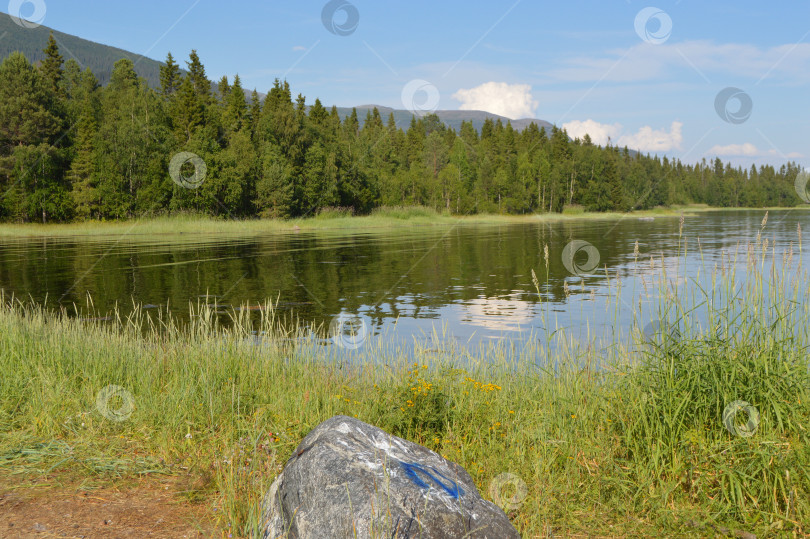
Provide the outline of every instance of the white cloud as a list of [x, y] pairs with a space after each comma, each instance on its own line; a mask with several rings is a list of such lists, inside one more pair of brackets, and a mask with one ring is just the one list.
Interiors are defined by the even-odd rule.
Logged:
[[678, 121], [673, 121], [668, 133], [666, 129], [654, 130], [649, 126], [642, 127], [637, 133], [620, 137], [616, 144], [621, 147], [627, 146], [630, 149], [646, 152], [668, 151], [674, 149], [681, 149], [681, 144], [683, 139], [682, 132], [683, 123]]
[[607, 144], [609, 138], [614, 142], [622, 131], [622, 125], [618, 123], [612, 124], [602, 124], [591, 119], [583, 121], [576, 120], [563, 124], [563, 127], [571, 138], [578, 138], [583, 139], [587, 133], [595, 144], [603, 146]]
[[562, 124], [569, 136], [573, 138], [583, 138], [587, 132], [595, 144], [606, 145], [609, 137], [614, 145], [644, 152], [659, 152], [680, 149], [683, 138], [682, 133], [683, 122], [673, 121], [669, 131], [665, 129], [654, 130], [649, 126], [643, 126], [635, 134], [622, 135], [622, 125], [618, 123], [612, 124], [603, 124], [589, 119], [584, 121], [574, 121]]
[[471, 89], [459, 89], [452, 97], [462, 103], [458, 110], [481, 110], [504, 116], [511, 119], [525, 118], [534, 116], [538, 103], [531, 95], [531, 86], [519, 84], [512, 85], [501, 82], [487, 82]]
[[307, 47], [298, 45], [300, 46], [295, 46], [291, 49], [295, 52], [302, 51], [306, 51], [307, 49]]
[[761, 155], [760, 151], [753, 143], [745, 143], [743, 144], [715, 145], [708, 150], [707, 154], [715, 156], [756, 156]]

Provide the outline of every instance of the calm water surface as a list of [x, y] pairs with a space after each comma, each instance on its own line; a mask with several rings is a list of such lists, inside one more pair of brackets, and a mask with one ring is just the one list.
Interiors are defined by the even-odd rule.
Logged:
[[[434, 328], [460, 343], [479, 343], [497, 339], [517, 340], [561, 328], [580, 336], [627, 330], [633, 323], [634, 305], [655, 301], [654, 282], [665, 268], [669, 283], [706, 283], [710, 270], [738, 252], [741, 267], [746, 243], [756, 240], [765, 211], [721, 211], [686, 217], [681, 236], [678, 217], [658, 217], [650, 221], [631, 216], [621, 220], [584, 219], [553, 223], [527, 223], [503, 225], [467, 224], [379, 231], [280, 233], [246, 238], [193, 235], [143, 236], [136, 229], [126, 236], [0, 240], [0, 285], [5, 293], [34, 300], [51, 307], [77, 305], [83, 308], [89, 295], [101, 316], [117, 306], [124, 312], [134, 303], [166, 307], [181, 319], [188, 318], [189, 302], [217, 303], [220, 311], [246, 304], [255, 305], [267, 299], [278, 301], [278, 309], [313, 327], [329, 325], [336, 315], [359, 315], [370, 335], [407, 341], [431, 334]], [[762, 236], [775, 244], [777, 255], [794, 246], [796, 264], [799, 259], [797, 225], [810, 230], [810, 214], [801, 210], [771, 211]], [[574, 275], [564, 262], [566, 245], [575, 240], [591, 244], [599, 256], [598, 268], [588, 272], [588, 248], [574, 255]], [[541, 282], [540, 295], [532, 284], [531, 270], [535, 270]], [[543, 257], [546, 244], [550, 253], [548, 271]], [[688, 243], [686, 257], [678, 252]], [[638, 241], [638, 262], [633, 251]]]

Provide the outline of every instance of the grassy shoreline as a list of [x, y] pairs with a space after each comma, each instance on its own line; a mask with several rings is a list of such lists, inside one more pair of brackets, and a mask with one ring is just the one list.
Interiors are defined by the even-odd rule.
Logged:
[[[226, 220], [203, 216], [183, 214], [174, 216], [154, 217], [124, 221], [91, 221], [62, 224], [0, 224], [0, 238], [106, 236], [178, 235], [191, 234], [257, 235], [271, 233], [293, 233], [299, 231], [333, 231], [346, 232], [376, 230], [422, 226], [449, 226], [463, 224], [489, 224], [498, 225], [518, 223], [551, 222], [583, 219], [606, 220], [634, 219], [645, 217], [675, 217], [685, 214], [712, 211], [736, 211], [754, 208], [712, 208], [702, 205], [687, 206], [623, 213], [608, 212], [596, 213], [573, 211], [560, 214], [538, 214], [519, 216], [485, 214], [466, 216], [452, 216], [439, 214], [432, 210], [423, 208], [383, 208], [368, 216], [347, 216], [338, 212], [328, 213], [314, 217], [302, 219], [282, 220], [278, 219]], [[786, 210], [803, 211], [798, 208], [781, 208]], [[762, 211], [768, 208], [755, 208]]]
[[[0, 473], [20, 477], [79, 477], [102, 483], [158, 474], [180, 477], [184, 486], [175, 495], [202, 504], [223, 529], [256, 538], [261, 498], [300, 440], [317, 424], [336, 414], [350, 415], [433, 449], [466, 468], [485, 498], [503, 502], [513, 494], [497, 490], [501, 474], [512, 473], [527, 485], [527, 498], [505, 509], [524, 537], [555, 535], [683, 536], [712, 535], [723, 529], [768, 534], [810, 534], [810, 334], [810, 278], [786, 259], [774, 256], [759, 239], [746, 250], [748, 278], [740, 289], [733, 274], [718, 274], [719, 290], [738, 291], [717, 301], [683, 300], [677, 291], [661, 298], [660, 316], [679, 331], [660, 331], [654, 336], [604, 347], [574, 342], [547, 358], [550, 336], [541, 336], [517, 350], [500, 344], [472, 351], [447, 343], [417, 345], [411, 360], [399, 351], [365, 345], [353, 361], [335, 361], [310, 341], [282, 332], [269, 305], [260, 313], [264, 340], [257, 346], [247, 314], [235, 314], [232, 326], [221, 327], [205, 306], [192, 306], [197, 315], [183, 330], [167, 318], [143, 335], [143, 311], [109, 323], [82, 321], [0, 297]], [[704, 326], [689, 322], [701, 308], [706, 314]]]

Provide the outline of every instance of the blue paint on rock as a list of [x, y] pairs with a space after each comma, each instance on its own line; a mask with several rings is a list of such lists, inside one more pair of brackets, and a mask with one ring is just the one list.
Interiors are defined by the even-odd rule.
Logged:
[[430, 486], [420, 475], [430, 480], [438, 486], [454, 499], [456, 499], [464, 493], [460, 486], [454, 481], [444, 475], [433, 467], [427, 468], [415, 463], [411, 463], [399, 462], [407, 475], [415, 484], [423, 488], [430, 488]]

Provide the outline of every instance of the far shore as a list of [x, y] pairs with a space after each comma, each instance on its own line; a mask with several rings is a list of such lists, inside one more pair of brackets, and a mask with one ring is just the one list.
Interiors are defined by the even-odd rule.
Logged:
[[464, 216], [440, 214], [430, 209], [422, 208], [382, 208], [369, 215], [355, 216], [337, 212], [318, 215], [314, 217], [290, 219], [257, 219], [235, 220], [218, 218], [202, 215], [185, 214], [140, 218], [116, 221], [89, 221], [47, 224], [35, 223], [10, 223], [0, 224], [0, 238], [102, 236], [123, 236], [207, 234], [217, 234], [247, 236], [271, 233], [293, 233], [303, 231], [326, 231], [349, 232], [430, 226], [450, 226], [462, 224], [483, 224], [502, 225], [587, 219], [610, 220], [675, 217], [711, 211], [770, 210], [807, 211], [808, 207], [780, 208], [714, 208], [703, 205], [689, 205], [621, 213], [617, 212], [588, 212], [580, 210], [567, 210], [562, 213], [551, 213], [519, 215], [480, 214]]

